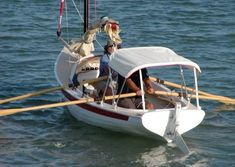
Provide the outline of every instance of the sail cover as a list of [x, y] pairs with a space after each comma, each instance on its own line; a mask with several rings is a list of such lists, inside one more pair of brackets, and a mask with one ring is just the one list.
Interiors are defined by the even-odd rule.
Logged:
[[164, 47], [136, 47], [132, 48], [118, 49], [111, 57], [109, 63], [110, 67], [116, 71], [124, 77], [128, 77], [134, 72], [140, 69], [150, 67], [171, 66], [175, 65], [179, 65], [187, 67], [192, 69], [195, 68], [200, 72], [201, 72], [200, 67], [195, 63], [190, 60], [176, 54], [175, 52], [168, 48]]

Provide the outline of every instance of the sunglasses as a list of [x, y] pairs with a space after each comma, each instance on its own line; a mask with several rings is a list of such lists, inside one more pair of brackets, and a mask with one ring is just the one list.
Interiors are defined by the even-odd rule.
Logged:
[[114, 47], [115, 45], [114, 43], [113, 45], [109, 45], [108, 47]]

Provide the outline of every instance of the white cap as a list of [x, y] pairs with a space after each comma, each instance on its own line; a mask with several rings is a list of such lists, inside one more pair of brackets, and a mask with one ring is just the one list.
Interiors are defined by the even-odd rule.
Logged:
[[100, 23], [101, 25], [106, 24], [107, 21], [109, 21], [109, 18], [106, 16], [102, 17], [101, 18]]

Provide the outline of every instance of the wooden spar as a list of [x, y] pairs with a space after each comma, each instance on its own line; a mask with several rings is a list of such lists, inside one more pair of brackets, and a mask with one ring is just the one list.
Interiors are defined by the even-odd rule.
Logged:
[[[4, 109], [1, 109], [0, 112], [0, 116], [5, 116], [14, 114], [27, 111], [37, 110], [49, 108], [52, 108], [65, 106], [78, 104], [87, 103], [95, 102], [95, 99], [93, 98], [82, 98], [74, 101], [70, 101], [55, 103], [43, 105], [36, 106], [23, 108]], [[136, 96], [136, 93], [128, 93], [119, 95], [111, 96], [105, 96], [104, 100], [109, 100], [117, 98], [123, 98]]]
[[[44, 94], [55, 91], [63, 89], [69, 88], [69, 86], [65, 85], [62, 86], [54, 87], [41, 90], [34, 92], [29, 93], [22, 95], [14, 97], [13, 97], [6, 99], [0, 100], [0, 104], [2, 104], [14, 101], [23, 99], [32, 97]], [[102, 76], [104, 77], [100, 77], [95, 79], [85, 80], [80, 83], [80, 85], [85, 85], [83, 84], [89, 83], [89, 84], [97, 82], [103, 80], [107, 79], [107, 76]]]
[[[81, 99], [73, 101], [63, 102], [55, 103], [44, 105], [30, 107], [24, 108], [5, 109], [0, 110], [0, 116], [4, 116], [13, 114], [27, 111], [43, 109], [50, 108], [65, 106], [78, 104], [95, 102], [96, 100], [93, 98], [81, 98]], [[104, 100], [110, 100], [120, 98], [124, 98], [136, 96], [136, 93], [127, 93], [125, 94], [118, 95], [112, 96], [106, 96], [105, 95]], [[173, 92], [157, 91], [153, 92], [157, 95], [171, 96], [178, 97], [182, 94], [181, 93]], [[200, 99], [211, 100], [216, 100], [220, 101], [221, 99], [219, 98], [200, 95], [199, 97]], [[235, 100], [224, 100], [231, 104], [235, 104]], [[196, 98], [196, 96], [192, 94], [192, 98]]]
[[[214, 100], [219, 101], [225, 103], [231, 104], [235, 104], [235, 99], [222, 99], [219, 97], [215, 97], [207, 96], [199, 95], [200, 100], [201, 99], [208, 100]], [[158, 91], [153, 92], [157, 95], [162, 95], [170, 97], [171, 96], [179, 97], [183, 95], [182, 94], [177, 92], [170, 92]], [[191, 95], [192, 98], [196, 98], [196, 95]]]
[[62, 86], [57, 86], [59, 87], [54, 87], [45, 89], [30, 93], [25, 94], [18, 96], [5, 99], [1, 100], [0, 99], [0, 104], [2, 104], [14, 101], [23, 99], [28, 98], [35, 96], [42, 95], [40, 94], [45, 94], [51, 92], [63, 89], [64, 88], [66, 87]]
[[[155, 82], [162, 84], [176, 88], [181, 89], [181, 88], [192, 92], [195, 92], [195, 89], [187, 87], [174, 83], [168, 81], [162, 80], [158, 78], [151, 77], [149, 78], [153, 81], [157, 81]], [[218, 101], [222, 102], [226, 104], [228, 100], [228, 104], [230, 104], [229, 101], [234, 101], [235, 99], [223, 96], [213, 94], [202, 91], [198, 91], [199, 94], [205, 96], [211, 97], [215, 97], [217, 100]]]
[[[29, 93], [22, 95], [6, 99], [0, 100], [0, 104], [2, 104], [14, 101], [32, 97], [44, 94], [55, 91], [68, 88], [69, 87], [64, 85], [62, 86], [54, 87], [41, 90], [35, 92]], [[212, 100], [216, 100], [222, 102], [226, 104], [235, 104], [235, 99], [230, 98], [222, 96], [216, 95], [215, 95], [201, 91], [199, 91], [200, 96], [198, 97], [201, 99]], [[156, 81], [162, 84], [163, 84], [177, 88], [181, 88], [181, 85], [180, 85], [166, 81], [161, 80], [157, 78], [151, 77], [149, 78], [153, 81]], [[80, 85], [84, 85], [86, 83], [95, 83], [95, 82], [107, 79], [107, 76], [103, 76], [95, 79], [87, 80], [81, 82]], [[188, 90], [194, 92], [194, 89], [186, 87], [187, 88], [183, 87], [183, 88]], [[162, 94], [164, 95], [168, 95], [170, 94], [166, 92]], [[177, 93], [173, 96], [181, 96], [179, 95], [181, 94]], [[171, 93], [170, 93], [171, 95], [173, 94]]]

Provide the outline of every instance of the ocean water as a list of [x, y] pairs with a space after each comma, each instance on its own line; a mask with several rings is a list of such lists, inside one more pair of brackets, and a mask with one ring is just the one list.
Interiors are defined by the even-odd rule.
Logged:
[[[204, 121], [197, 127], [183, 136], [191, 151], [189, 155], [182, 154], [179, 149], [158, 141], [109, 131], [88, 125], [78, 121], [71, 116], [66, 108], [54, 108], [22, 113], [4, 117], [0, 117], [0, 166], [81, 166], [85, 167], [96, 166], [118, 167], [123, 166], [131, 167], [180, 166], [206, 167], [235, 166], [235, 106], [227, 105], [213, 101], [201, 101], [201, 106], [207, 112]], [[200, 90], [234, 98], [235, 73], [235, 2], [231, 0], [192, 0], [188, 1], [141, 0], [97, 0], [94, 6], [94, 0], [91, 0], [91, 20], [106, 15], [118, 21], [122, 30], [121, 35], [123, 39], [123, 47], [140, 46], [163, 46], [171, 48], [177, 53], [194, 61], [200, 65], [202, 71], [199, 82]], [[55, 78], [53, 69], [56, 58], [63, 46], [57, 39], [56, 34], [59, 15], [60, 0], [49, 1], [27, 0], [1, 0], [0, 5], [0, 99], [11, 97], [58, 85]], [[32, 106], [62, 101], [63, 97], [60, 91], [2, 105], [1, 108], [11, 108]], [[67, 39], [79, 35], [79, 17], [69, 10], [67, 15], [71, 19], [69, 23], [70, 33], [66, 33], [65, 10], [63, 22], [63, 36]], [[67, 1], [68, 8], [72, 4], [71, 0]], [[80, 0], [76, 3], [81, 11]]]

